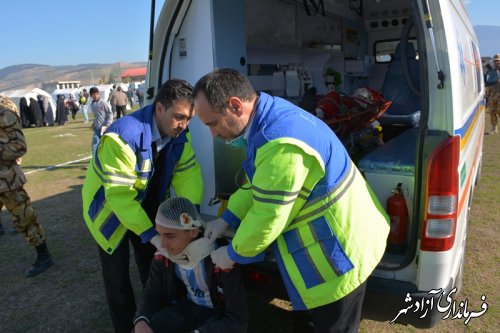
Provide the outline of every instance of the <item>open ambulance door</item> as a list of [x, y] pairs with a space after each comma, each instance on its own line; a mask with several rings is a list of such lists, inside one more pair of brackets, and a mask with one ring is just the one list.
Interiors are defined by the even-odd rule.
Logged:
[[[244, 16], [245, 0], [226, 1], [222, 0], [201, 1], [183, 0], [166, 0], [158, 19], [154, 34], [152, 59], [148, 69], [147, 88], [150, 92], [146, 102], [151, 103], [161, 84], [171, 78], [183, 79], [194, 85], [201, 77], [216, 68], [229, 67], [239, 70], [246, 75], [246, 53]], [[222, 140], [213, 138], [208, 128], [195, 117], [189, 124], [193, 147], [198, 161], [202, 166], [204, 182], [204, 196], [201, 207], [201, 213], [215, 216], [218, 210], [217, 199], [223, 194], [231, 194], [236, 190], [235, 177], [244, 157], [244, 151], [235, 154]]]

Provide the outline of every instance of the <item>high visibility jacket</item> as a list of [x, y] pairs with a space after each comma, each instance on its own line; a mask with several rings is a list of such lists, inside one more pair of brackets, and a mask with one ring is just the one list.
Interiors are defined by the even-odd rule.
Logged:
[[[84, 218], [89, 229], [94, 238], [103, 250], [111, 254], [121, 242], [128, 229], [141, 237], [143, 243], [149, 241], [156, 233], [153, 221], [149, 219], [141, 204], [145, 197], [148, 182], [152, 177], [154, 170], [152, 159], [152, 134], [154, 110], [151, 104], [144, 108], [120, 119], [112, 124], [101, 138], [97, 153], [93, 158], [88, 169], [82, 192]], [[195, 204], [200, 205], [203, 193], [203, 188], [201, 170], [190, 143], [190, 136], [188, 131], [184, 131], [177, 138], [172, 138], [165, 148], [165, 165], [161, 179], [159, 201], [166, 199], [171, 185], [177, 196], [186, 197]]]
[[239, 188], [229, 199], [228, 208], [221, 217], [237, 231], [228, 249], [229, 257], [238, 263], [249, 263], [263, 257], [264, 250], [271, 245], [294, 310], [305, 310], [331, 303], [344, 297], [365, 281], [383, 256], [389, 229], [388, 217], [375, 196], [335, 135], [322, 121], [285, 100], [261, 92], [247, 140], [246, 161], [242, 164], [252, 189]]

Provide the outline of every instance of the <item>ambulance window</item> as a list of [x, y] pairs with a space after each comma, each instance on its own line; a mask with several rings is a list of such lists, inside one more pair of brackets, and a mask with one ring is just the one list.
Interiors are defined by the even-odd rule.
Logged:
[[471, 42], [472, 46], [472, 50], [474, 59], [474, 64], [476, 75], [475, 85], [478, 92], [481, 92], [482, 82], [481, 83], [482, 78], [481, 69], [482, 64], [479, 56], [477, 47], [474, 42]]
[[[382, 41], [378, 41], [374, 43], [374, 51], [376, 63], [389, 63], [392, 59], [392, 57], [398, 44], [399, 44], [400, 40], [386, 40]], [[409, 41], [413, 44], [416, 52], [416, 59], [418, 59], [418, 54], [417, 43], [416, 39], [410, 39]]]

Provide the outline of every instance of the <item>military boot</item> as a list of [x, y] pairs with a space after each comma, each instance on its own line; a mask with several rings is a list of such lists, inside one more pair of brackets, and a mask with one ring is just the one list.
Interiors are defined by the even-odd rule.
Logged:
[[37, 246], [36, 245], [37, 256], [36, 261], [32, 266], [27, 269], [26, 274], [27, 277], [32, 277], [37, 275], [43, 272], [48, 268], [54, 264], [54, 263], [48, 250], [45, 242]]
[[485, 134], [489, 135], [493, 135], [497, 133], [497, 125], [492, 125], [492, 127], [491, 131], [490, 131]]

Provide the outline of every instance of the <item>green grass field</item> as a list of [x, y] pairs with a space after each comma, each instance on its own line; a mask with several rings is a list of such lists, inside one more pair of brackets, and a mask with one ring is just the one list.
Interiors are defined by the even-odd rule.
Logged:
[[[49, 248], [55, 260], [55, 265], [46, 272], [34, 278], [25, 278], [24, 271], [35, 260], [35, 253], [19, 235], [0, 235], [0, 332], [112, 332], [102, 280], [96, 245], [86, 227], [81, 214], [81, 189], [85, 175], [86, 157], [90, 155], [91, 131], [88, 124], [84, 124], [81, 117], [60, 127], [25, 129], [29, 151], [23, 159], [23, 169], [27, 173], [28, 183], [26, 187], [38, 212], [39, 220], [47, 234]], [[480, 318], [472, 319], [467, 326], [460, 320], [446, 320], [428, 332], [498, 332], [500, 325], [498, 268], [499, 264], [498, 240], [500, 235], [498, 227], [500, 204], [499, 170], [500, 166], [500, 136], [485, 136], [482, 181], [476, 191], [469, 224], [464, 283], [459, 299], [468, 299], [470, 309], [476, 310], [480, 308], [482, 294], [487, 295], [488, 312]], [[282, 308], [262, 302], [258, 295], [250, 294], [251, 321], [249, 332], [290, 332], [292, 328], [290, 313]], [[416, 328], [363, 320], [360, 332], [416, 332]], [[7, 231], [11, 226], [9, 214], [5, 210], [0, 216]], [[133, 263], [131, 269], [133, 282], [138, 286], [138, 276]], [[47, 167], [77, 160], [83, 160], [54, 168]]]

